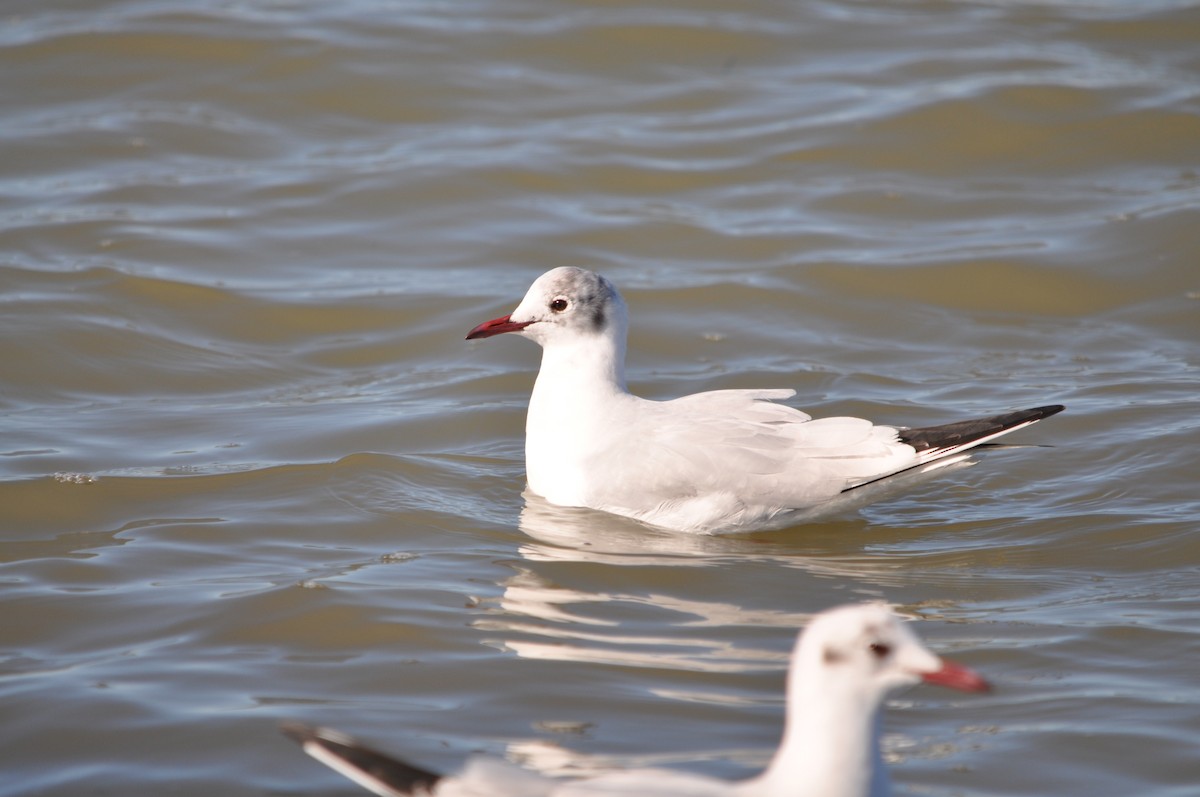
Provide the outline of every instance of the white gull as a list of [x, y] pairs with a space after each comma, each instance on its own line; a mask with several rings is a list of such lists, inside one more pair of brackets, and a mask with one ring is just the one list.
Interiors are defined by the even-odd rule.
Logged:
[[848, 605], [818, 614], [798, 639], [789, 667], [785, 726], [780, 746], [766, 769], [756, 778], [734, 782], [667, 769], [638, 769], [573, 780], [548, 778], [499, 759], [475, 756], [458, 775], [443, 776], [384, 755], [337, 731], [291, 722], [282, 724], [283, 732], [302, 745], [307, 753], [376, 794], [388, 797], [423, 795], [435, 797], [615, 797], [619, 795], [645, 797], [882, 797], [890, 793], [890, 782], [879, 749], [880, 712], [888, 693], [925, 681], [965, 691], [986, 691], [990, 685], [974, 671], [931, 653], [885, 604]]
[[543, 346], [542, 362], [529, 403], [525, 446], [528, 489], [554, 504], [603, 510], [669, 529], [706, 533], [777, 527], [863, 503], [881, 480], [917, 469], [939, 468], [966, 458], [963, 452], [1061, 411], [1059, 404], [933, 427], [906, 429], [850, 417], [811, 418], [807, 413], [775, 402], [796, 395], [791, 389], [717, 390], [660, 402], [639, 398], [626, 389], [624, 370], [627, 327], [626, 304], [612, 283], [601, 275], [578, 268], [560, 266], [538, 277], [513, 313], [478, 325], [466, 336], [469, 341], [512, 331]]

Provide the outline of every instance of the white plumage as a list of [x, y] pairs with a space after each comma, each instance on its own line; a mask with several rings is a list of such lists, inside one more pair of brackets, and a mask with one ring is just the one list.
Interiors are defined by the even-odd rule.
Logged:
[[529, 488], [554, 504], [597, 509], [635, 518], [664, 528], [705, 533], [747, 530], [783, 525], [816, 508], [836, 510], [847, 491], [909, 469], [932, 464], [1062, 410], [1056, 405], [979, 420], [909, 431], [847, 416], [814, 420], [802, 411], [774, 402], [794, 396], [793, 390], [719, 390], [666, 401], [645, 400], [627, 391], [624, 374], [627, 316], [624, 300], [607, 278], [579, 268], [563, 267], [549, 271], [535, 281], [518, 307], [509, 315], [479, 325], [466, 336], [470, 340], [513, 331], [542, 345], [542, 362], [530, 401], [526, 429], [526, 465]]
[[966, 691], [986, 691], [989, 684], [972, 670], [932, 654], [885, 604], [860, 604], [829, 610], [816, 616], [798, 640], [789, 665], [785, 728], [780, 746], [766, 770], [752, 779], [736, 782], [663, 769], [638, 769], [571, 781], [547, 778], [498, 759], [474, 757], [457, 776], [441, 776], [381, 754], [338, 732], [287, 722], [283, 731], [302, 745], [306, 752], [382, 797], [425, 795], [433, 797], [791, 797], [882, 797], [890, 793], [890, 782], [879, 751], [880, 712], [887, 694], [924, 681]]

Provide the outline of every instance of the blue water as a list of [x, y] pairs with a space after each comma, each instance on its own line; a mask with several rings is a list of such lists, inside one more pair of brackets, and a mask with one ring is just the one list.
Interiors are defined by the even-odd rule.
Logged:
[[[426, 767], [448, 771], [477, 749], [560, 775], [655, 764], [737, 778], [758, 771], [779, 741], [785, 656], [810, 614], [838, 603], [879, 597], [898, 604], [930, 646], [985, 673], [998, 688], [984, 697], [917, 688], [891, 702], [884, 747], [901, 794], [1195, 794], [1200, 524], [1193, 453], [1200, 442], [1197, 17], [1192, 3], [769, 3], [648, 7], [578, 2], [225, 4], [209, 8], [164, 1], [14, 6], [0, 24], [0, 95], [6, 100], [0, 163], [0, 602], [0, 795], [355, 793], [276, 732], [284, 718], [340, 727]], [[630, 387], [656, 399], [714, 388], [793, 387], [804, 410], [917, 426], [1053, 402], [1069, 408], [965, 468], [833, 521], [745, 537], [680, 537], [593, 512], [556, 509], [523, 494], [522, 423], [538, 351], [523, 340], [462, 341], [471, 326], [511, 310], [538, 273], [564, 264], [594, 266], [618, 283], [631, 307]]]

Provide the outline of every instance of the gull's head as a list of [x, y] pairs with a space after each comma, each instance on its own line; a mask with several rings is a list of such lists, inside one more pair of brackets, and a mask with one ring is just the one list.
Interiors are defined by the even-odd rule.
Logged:
[[991, 687], [982, 677], [969, 668], [942, 658], [927, 649], [905, 623], [885, 604], [874, 603], [840, 607], [817, 615], [805, 630], [799, 640], [793, 662], [792, 678], [808, 681], [811, 687], [836, 689], [840, 685], [880, 702], [892, 691], [924, 682], [972, 692], [986, 691]]
[[507, 332], [518, 332], [544, 346], [554, 341], [586, 338], [595, 336], [622, 339], [626, 326], [626, 308], [621, 296], [610, 281], [597, 273], [574, 267], [560, 267], [547, 272], [534, 282], [519, 305], [512, 313], [475, 326], [465, 338], [469, 340], [488, 337]]

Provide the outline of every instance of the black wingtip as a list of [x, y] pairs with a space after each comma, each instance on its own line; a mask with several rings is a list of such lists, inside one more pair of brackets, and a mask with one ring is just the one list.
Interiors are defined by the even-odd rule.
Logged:
[[899, 430], [899, 440], [912, 446], [919, 452], [965, 448], [975, 441], [985, 441], [1008, 431], [1034, 423], [1063, 411], [1065, 405], [1048, 405], [999, 415], [936, 426]]
[[988, 445], [990, 440], [1059, 413], [1065, 409], [1065, 405], [1048, 405], [999, 415], [930, 427], [898, 429], [898, 440], [911, 446], [918, 453], [918, 463], [910, 468], [851, 485], [841, 492], [845, 493], [871, 485], [971, 449]]
[[303, 745], [311, 741], [317, 741], [320, 737], [320, 729], [295, 721], [284, 721], [279, 724], [280, 732], [298, 744]]
[[386, 795], [427, 795], [442, 776], [411, 765], [362, 745], [352, 738], [342, 733], [293, 721], [285, 721], [280, 724], [280, 732], [299, 744], [309, 754], [377, 794]]

